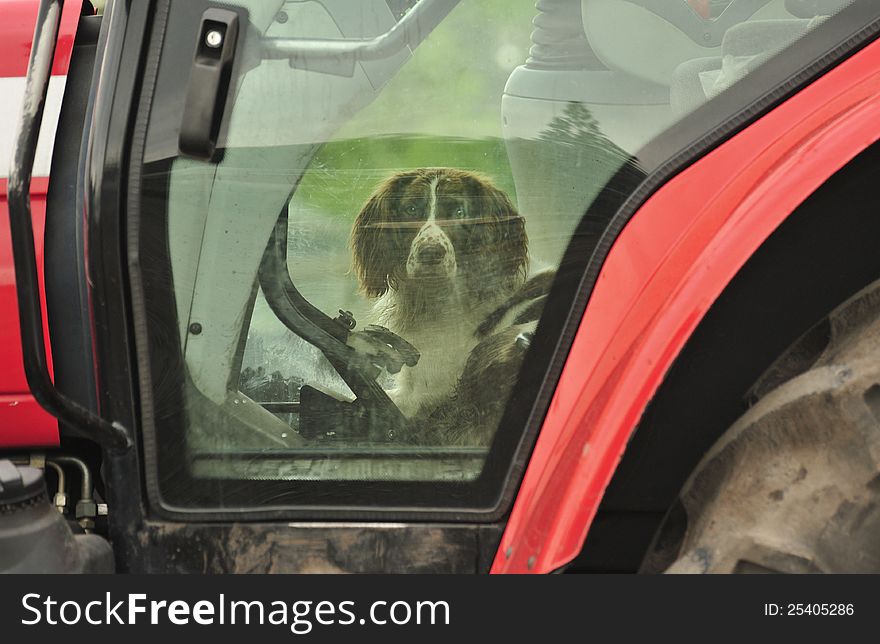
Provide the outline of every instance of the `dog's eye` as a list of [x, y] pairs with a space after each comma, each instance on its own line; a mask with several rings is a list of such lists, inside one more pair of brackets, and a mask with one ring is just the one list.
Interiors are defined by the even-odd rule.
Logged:
[[413, 215], [417, 214], [417, 209], [415, 205], [411, 204], [405, 208], [405, 212], [408, 214]]
[[454, 215], [457, 217], [461, 218], [465, 216], [465, 211], [463, 207], [459, 205], [454, 211]]

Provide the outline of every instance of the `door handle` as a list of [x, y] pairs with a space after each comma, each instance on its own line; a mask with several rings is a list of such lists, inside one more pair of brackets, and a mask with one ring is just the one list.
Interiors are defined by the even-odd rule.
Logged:
[[210, 8], [203, 13], [199, 32], [198, 41], [190, 75], [179, 136], [179, 149], [182, 155], [208, 161], [214, 157], [221, 122], [223, 117], [237, 42], [239, 17], [236, 13], [222, 9]]

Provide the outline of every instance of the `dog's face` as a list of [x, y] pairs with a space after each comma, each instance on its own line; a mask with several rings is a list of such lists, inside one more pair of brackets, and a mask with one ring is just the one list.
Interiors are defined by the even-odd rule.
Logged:
[[354, 266], [364, 293], [373, 297], [408, 286], [441, 288], [455, 282], [474, 295], [479, 296], [480, 290], [496, 288], [522, 277], [527, 270], [528, 254], [524, 223], [508, 197], [487, 179], [475, 173], [445, 168], [428, 168], [398, 173], [380, 185], [366, 203], [356, 219], [351, 238]]

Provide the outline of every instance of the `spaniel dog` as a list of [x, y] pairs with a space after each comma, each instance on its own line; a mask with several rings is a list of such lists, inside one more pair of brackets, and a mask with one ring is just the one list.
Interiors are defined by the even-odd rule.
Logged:
[[[515, 311], [523, 301], [531, 307], [544, 298], [521, 294], [535, 290], [534, 280], [526, 280], [529, 262], [528, 241], [523, 220], [509, 198], [488, 179], [476, 173], [447, 168], [425, 168], [397, 173], [378, 186], [357, 217], [351, 235], [353, 266], [363, 294], [376, 299], [374, 321], [401, 336], [417, 348], [422, 355], [416, 367], [403, 369], [390, 396], [407, 418], [425, 420], [464, 391], [463, 383], [472, 381], [478, 374], [503, 368], [515, 378], [528, 333], [534, 330], [536, 316], [526, 320]], [[499, 382], [486, 382], [481, 386], [507, 403]], [[452, 443], [486, 443], [487, 437], [463, 436]], [[464, 403], [460, 399], [453, 404], [460, 408]]]

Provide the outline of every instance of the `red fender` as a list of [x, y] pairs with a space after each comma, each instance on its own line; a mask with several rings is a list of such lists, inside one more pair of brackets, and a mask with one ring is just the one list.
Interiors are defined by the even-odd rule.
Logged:
[[880, 138], [880, 42], [875, 42], [832, 70], [672, 179], [649, 199], [626, 226], [605, 261], [560, 378], [491, 569], [493, 573], [550, 572], [566, 564], [577, 555], [630, 436], [671, 365], [709, 308], [755, 251], [800, 204], [838, 170]]

